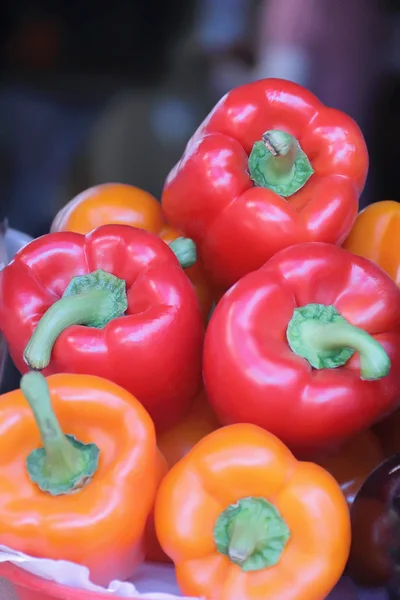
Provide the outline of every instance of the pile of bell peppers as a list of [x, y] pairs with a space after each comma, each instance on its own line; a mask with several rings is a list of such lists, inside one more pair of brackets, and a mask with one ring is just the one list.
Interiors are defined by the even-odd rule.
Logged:
[[130, 576], [143, 559], [173, 563], [182, 594], [213, 600], [257, 600], [280, 597], [289, 600], [320, 600], [328, 595], [344, 572], [351, 548], [350, 509], [363, 482], [386, 455], [398, 450], [395, 433], [400, 403], [400, 253], [395, 249], [400, 233], [400, 211], [397, 202], [377, 202], [358, 215], [358, 202], [368, 172], [368, 154], [361, 131], [350, 117], [324, 105], [307, 90], [291, 82], [269, 78], [234, 89], [221, 100], [191, 138], [181, 158], [166, 179], [160, 204], [150, 193], [127, 184], [111, 183], [95, 186], [74, 197], [55, 217], [49, 233], [25, 246], [0, 273], [0, 328], [22, 377], [20, 389], [1, 397], [0, 425], [4, 456], [13, 448], [12, 456], [0, 465], [4, 491], [0, 499], [0, 543], [39, 557], [70, 560], [89, 567], [92, 580], [100, 584]]

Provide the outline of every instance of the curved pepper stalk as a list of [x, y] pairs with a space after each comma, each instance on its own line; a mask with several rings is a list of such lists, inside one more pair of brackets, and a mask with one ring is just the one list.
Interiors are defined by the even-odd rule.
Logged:
[[371, 381], [383, 378], [389, 374], [391, 364], [390, 358], [380, 343], [365, 331], [348, 323], [333, 306], [327, 306], [320, 304], [310, 304], [296, 309], [287, 329], [287, 337], [289, 345], [295, 353], [307, 359], [311, 366], [316, 369], [343, 367], [356, 351], [360, 353], [360, 373], [363, 380]]
[[31, 408], [43, 442], [43, 447], [32, 451], [26, 460], [27, 471], [32, 482], [37, 484], [41, 490], [55, 496], [74, 493], [88, 484], [97, 469], [100, 450], [94, 443], [84, 444], [71, 435], [64, 435], [52, 407], [49, 388], [44, 376], [36, 372], [31, 372], [21, 377], [20, 388]]

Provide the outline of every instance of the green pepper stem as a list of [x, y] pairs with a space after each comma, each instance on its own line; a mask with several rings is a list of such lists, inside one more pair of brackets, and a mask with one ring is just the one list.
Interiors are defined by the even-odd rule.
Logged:
[[245, 572], [262, 570], [278, 563], [290, 537], [290, 532], [285, 522], [275, 506], [263, 498], [250, 498], [241, 498], [237, 503], [230, 506], [218, 517], [214, 529], [214, 539], [218, 551], [227, 556]]
[[46, 466], [49, 471], [56, 469], [65, 470], [70, 472], [74, 468], [74, 464], [79, 460], [79, 453], [68, 441], [62, 431], [51, 404], [49, 389], [46, 380], [40, 373], [30, 372], [22, 377], [20, 385], [21, 390], [25, 398], [28, 402], [32, 411], [37, 425], [41, 435], [42, 442], [46, 452]]
[[93, 290], [74, 296], [62, 298], [52, 305], [46, 312], [41, 319], [25, 350], [24, 357], [26, 364], [31, 368], [37, 370], [41, 370], [48, 366], [50, 362], [52, 350], [57, 339], [64, 330], [73, 325], [87, 325], [92, 319], [95, 314], [99, 319], [104, 314], [108, 314], [109, 310], [110, 296], [106, 290]]
[[83, 445], [71, 436], [65, 436], [60, 426], [52, 407], [49, 388], [46, 379], [39, 372], [30, 372], [22, 377], [20, 384], [21, 391], [29, 404], [41, 436], [43, 447], [32, 452], [27, 459], [28, 472], [32, 481], [37, 484], [41, 489], [54, 495], [71, 492], [80, 488], [88, 482], [96, 470], [99, 450], [94, 444]]
[[344, 348], [349, 348], [359, 353], [360, 359], [360, 374], [362, 379], [367, 380], [377, 380], [387, 375], [390, 369], [390, 359], [381, 344], [365, 331], [348, 323], [326, 323], [310, 322], [303, 325], [303, 330], [302, 335], [307, 344], [313, 345], [316, 350], [322, 354], [329, 355], [333, 351]]
[[245, 522], [235, 521], [232, 526], [230, 539], [228, 549], [228, 555], [230, 559], [238, 565], [242, 565], [254, 552], [256, 548], [260, 531], [258, 527]]
[[195, 264], [197, 260], [197, 250], [194, 241], [189, 238], [179, 237], [171, 242], [169, 245], [170, 248], [174, 253], [180, 264], [183, 269], [189, 268]]
[[271, 130], [264, 133], [261, 140], [254, 143], [248, 164], [250, 176], [256, 185], [270, 189], [284, 197], [289, 197], [302, 188], [314, 172], [307, 156], [301, 148], [297, 140], [289, 133], [278, 130]]
[[265, 164], [264, 174], [267, 180], [273, 185], [279, 183], [283, 183], [292, 179], [295, 166], [295, 162], [299, 149], [299, 145], [296, 139], [289, 134], [278, 130], [273, 130], [263, 133], [262, 140], [270, 154], [269, 160]]
[[108, 322], [124, 313], [128, 307], [125, 281], [118, 278], [111, 274], [99, 270], [85, 275], [74, 277], [65, 291], [63, 297], [52, 305], [41, 318], [33, 334], [24, 351], [24, 360], [31, 369], [42, 370], [49, 365], [54, 345], [60, 335], [64, 330], [73, 325], [84, 325], [99, 328], [103, 328]]
[[376, 380], [386, 376], [390, 370], [390, 359], [382, 345], [364, 330], [352, 325], [342, 317], [334, 307], [317, 304], [309, 304], [295, 310], [287, 330], [287, 338], [292, 351], [307, 359], [311, 366], [317, 369], [330, 368], [336, 368], [344, 365], [356, 351], [360, 357], [360, 375], [363, 380]]

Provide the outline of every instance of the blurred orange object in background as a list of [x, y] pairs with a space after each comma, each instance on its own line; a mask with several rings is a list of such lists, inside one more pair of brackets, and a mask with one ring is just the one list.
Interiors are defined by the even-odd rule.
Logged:
[[394, 281], [400, 286], [400, 207], [398, 202], [388, 200], [375, 203], [370, 205], [359, 214], [355, 223], [350, 233], [343, 246], [346, 249], [356, 254], [372, 260], [391, 276]]
[[384, 452], [376, 435], [371, 430], [365, 430], [347, 441], [340, 449], [333, 454], [319, 457], [314, 461], [326, 469], [336, 480], [339, 483], [349, 505], [351, 506], [357, 493], [364, 482], [369, 475], [384, 459]]
[[202, 391], [193, 404], [188, 415], [172, 428], [160, 434], [157, 440], [158, 446], [166, 460], [170, 469], [190, 451], [192, 447], [204, 437], [221, 426], [216, 417], [208, 401], [205, 391]]
[[[161, 205], [153, 195], [137, 187], [125, 184], [113, 183], [108, 183], [89, 188], [76, 196], [62, 208], [56, 216], [51, 226], [51, 232], [62, 231], [70, 231], [85, 234], [102, 225], [109, 224], [123, 224], [146, 230], [158, 236], [168, 244], [182, 235], [179, 231], [175, 230], [167, 224], [162, 213]], [[184, 270], [196, 290], [204, 320], [207, 321], [213, 302], [213, 292], [200, 266], [198, 263]]]

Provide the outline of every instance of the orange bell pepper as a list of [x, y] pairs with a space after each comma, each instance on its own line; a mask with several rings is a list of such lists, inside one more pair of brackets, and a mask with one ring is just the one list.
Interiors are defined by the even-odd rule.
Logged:
[[178, 583], [183, 594], [203, 597], [209, 600], [263, 600], [268, 597], [283, 600], [320, 600], [326, 597], [341, 576], [348, 557], [350, 545], [350, 519], [346, 501], [338, 485], [330, 474], [316, 464], [299, 462], [279, 439], [255, 425], [236, 424], [216, 430], [200, 441], [164, 478], [157, 495], [155, 513], [156, 531], [162, 547], [175, 563]]
[[334, 453], [316, 458], [315, 462], [328, 471], [336, 480], [339, 484], [347, 500], [350, 508], [353, 503], [355, 496], [369, 475], [385, 458], [383, 450], [376, 435], [371, 430], [364, 430], [363, 432], [351, 438], [338, 450]]
[[[0, 468], [0, 543], [33, 556], [69, 560], [89, 567], [92, 581], [105, 586], [114, 579], [126, 579], [143, 559], [146, 521], [153, 507], [157, 484], [158, 455], [153, 423], [142, 405], [129, 393], [115, 384], [94, 376], [78, 375], [53, 375], [46, 380], [39, 372], [30, 372], [21, 379], [21, 389], [3, 395], [1, 399], [0, 428], [0, 453], [2, 457]], [[61, 427], [69, 434], [64, 436]]]
[[382, 201], [370, 205], [359, 214], [353, 227], [343, 246], [346, 249], [356, 254], [372, 260], [391, 276], [394, 281], [400, 286], [400, 254], [399, 249], [400, 227], [400, 203], [393, 201]]
[[[104, 224], [125, 224], [149, 231], [160, 237], [168, 244], [182, 235], [178, 230], [174, 229], [167, 224], [162, 213], [161, 204], [149, 193], [139, 188], [127, 184], [108, 183], [89, 188], [72, 199], [56, 216], [51, 227], [52, 232], [68, 231], [85, 234]], [[184, 270], [195, 289], [199, 300], [204, 320], [207, 321], [213, 302], [213, 292], [204, 274], [200, 265], [196, 264]]]
[[[204, 389], [199, 395], [193, 404], [188, 414], [179, 422], [175, 426], [160, 434], [157, 439], [158, 446], [163, 456], [164, 462], [160, 461], [160, 482], [169, 470], [180, 460], [204, 437], [221, 426], [208, 402]], [[157, 537], [154, 525], [154, 519], [150, 518], [148, 525], [146, 539], [146, 559], [153, 562], [171, 562], [171, 560], [160, 547]]]
[[173, 427], [160, 434], [157, 439], [158, 447], [166, 460], [170, 469], [180, 460], [204, 437], [221, 426], [208, 401], [205, 391], [203, 390], [192, 405], [188, 414]]

